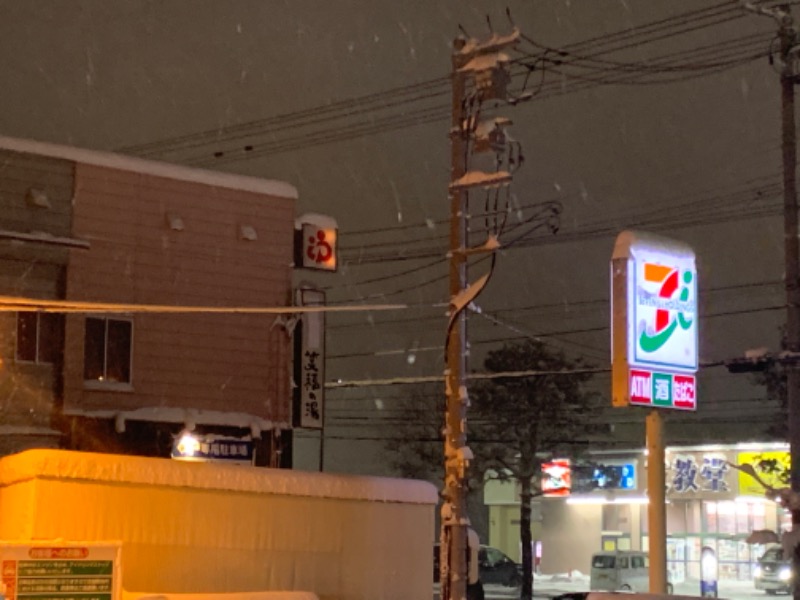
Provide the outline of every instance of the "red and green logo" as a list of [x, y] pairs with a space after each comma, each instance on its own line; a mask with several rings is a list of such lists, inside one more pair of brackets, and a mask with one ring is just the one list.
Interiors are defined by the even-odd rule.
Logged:
[[659, 286], [655, 293], [641, 290], [638, 301], [640, 305], [655, 308], [653, 321], [646, 326], [639, 337], [639, 346], [645, 352], [652, 353], [662, 348], [669, 340], [678, 328], [688, 330], [694, 322], [694, 308], [691, 295], [693, 287], [694, 276], [691, 270], [682, 270], [668, 266], [650, 263], [644, 263], [644, 281]]

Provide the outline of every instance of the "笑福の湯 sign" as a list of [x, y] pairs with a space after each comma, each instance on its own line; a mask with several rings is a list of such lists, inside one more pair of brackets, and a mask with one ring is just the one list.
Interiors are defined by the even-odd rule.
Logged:
[[692, 410], [696, 408], [696, 373], [698, 366], [697, 279], [694, 251], [683, 243], [640, 232], [624, 231], [617, 237], [611, 264], [612, 306], [611, 312], [612, 384], [612, 402], [614, 406], [639, 405]]

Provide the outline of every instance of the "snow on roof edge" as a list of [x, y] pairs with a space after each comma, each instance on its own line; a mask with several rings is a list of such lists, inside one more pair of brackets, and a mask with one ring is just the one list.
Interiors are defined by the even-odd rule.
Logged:
[[33, 449], [0, 458], [0, 486], [4, 487], [30, 480], [60, 480], [183, 488], [306, 497], [329, 498], [394, 503], [425, 504], [435, 505], [438, 500], [437, 490], [431, 483], [417, 480], [310, 472], [267, 468], [180, 461], [168, 459], [45, 449]]
[[286, 430], [291, 428], [287, 422], [276, 422], [248, 413], [177, 407], [152, 406], [126, 410], [103, 409], [91, 410], [69, 407], [64, 409], [64, 414], [70, 416], [115, 419], [119, 425], [127, 421], [147, 421], [171, 423], [183, 423], [189, 429], [193, 429], [193, 425], [212, 425], [238, 427], [253, 430], [253, 435], [257, 438], [260, 431], [268, 431], [274, 429]]
[[0, 136], [0, 149], [45, 156], [86, 164], [180, 180], [200, 183], [206, 185], [259, 193], [290, 199], [298, 199], [298, 191], [294, 186], [286, 182], [196, 168], [108, 152], [86, 149], [40, 141]]

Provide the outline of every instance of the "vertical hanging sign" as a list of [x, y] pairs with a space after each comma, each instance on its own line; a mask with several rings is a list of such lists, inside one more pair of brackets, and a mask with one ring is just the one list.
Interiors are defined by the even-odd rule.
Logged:
[[617, 236], [611, 263], [611, 315], [612, 405], [617, 406], [635, 405], [690, 410], [696, 410], [696, 372], [698, 368], [697, 277], [694, 253], [690, 247], [680, 242], [645, 233], [626, 231]]
[[[324, 425], [324, 405], [325, 347], [325, 312], [303, 312], [300, 325], [295, 331], [295, 357], [294, 364], [295, 382], [294, 405], [294, 425], [299, 428], [322, 429]], [[302, 287], [297, 292], [297, 305], [302, 306], [325, 306], [325, 293], [320, 290]]]

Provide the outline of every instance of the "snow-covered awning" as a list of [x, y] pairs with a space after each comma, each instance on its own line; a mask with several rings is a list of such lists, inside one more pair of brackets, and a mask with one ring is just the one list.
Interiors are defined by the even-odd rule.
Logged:
[[250, 430], [253, 437], [258, 438], [262, 431], [269, 431], [274, 429], [283, 430], [292, 429], [287, 422], [275, 422], [249, 413], [219, 411], [188, 408], [154, 406], [156, 407], [141, 407], [133, 410], [121, 411], [110, 409], [97, 410], [65, 409], [65, 415], [104, 419], [115, 419], [117, 431], [125, 431], [125, 421], [137, 421], [171, 423], [183, 424], [187, 429], [192, 430], [198, 425], [236, 427]]

